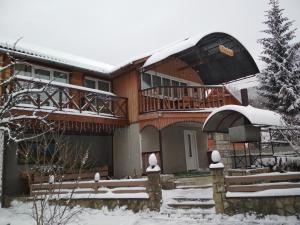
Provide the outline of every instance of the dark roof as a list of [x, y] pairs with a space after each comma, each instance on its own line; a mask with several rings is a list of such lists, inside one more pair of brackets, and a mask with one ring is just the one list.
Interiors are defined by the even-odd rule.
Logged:
[[[169, 57], [176, 57], [182, 60], [195, 70], [199, 75], [204, 83], [208, 85], [212, 85], [224, 83], [258, 73], [259, 70], [254, 60], [245, 47], [235, 38], [227, 34], [219, 32], [215, 32], [204, 36], [189, 38], [175, 44], [169, 47], [164, 48], [160, 51], [154, 54], [148, 59], [144, 65], [145, 69], [150, 69], [152, 65]], [[222, 45], [234, 51], [234, 55], [232, 57], [222, 53], [218, 50], [220, 45]]]

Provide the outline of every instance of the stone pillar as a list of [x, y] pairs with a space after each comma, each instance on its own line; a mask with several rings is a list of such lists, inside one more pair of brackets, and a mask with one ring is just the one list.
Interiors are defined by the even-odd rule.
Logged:
[[225, 195], [226, 193], [224, 181], [224, 167], [223, 163], [220, 162], [220, 155], [218, 151], [214, 150], [212, 153], [212, 159], [213, 163], [209, 166], [210, 169], [212, 174], [213, 190], [213, 198], [215, 202], [215, 205], [216, 213], [224, 213], [225, 209], [224, 205], [226, 204], [225, 201]]
[[146, 171], [146, 172], [148, 179], [148, 183], [146, 188], [149, 196], [149, 203], [148, 208], [151, 210], [159, 211], [162, 201], [162, 194], [160, 178], [160, 172], [161, 172], [160, 168], [157, 164], [157, 160], [155, 155], [153, 152], [149, 157], [149, 166]]

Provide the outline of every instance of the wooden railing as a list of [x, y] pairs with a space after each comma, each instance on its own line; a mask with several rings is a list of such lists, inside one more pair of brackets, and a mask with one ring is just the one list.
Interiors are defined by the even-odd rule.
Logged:
[[63, 111], [71, 113], [90, 114], [127, 119], [127, 98], [117, 96], [112, 93], [89, 88], [68, 84], [52, 81], [50, 81], [18, 75], [13, 81], [14, 88], [16, 91], [20, 90], [41, 89], [44, 91], [36, 93], [28, 92], [27, 94], [23, 94], [18, 100], [17, 107], [35, 108], [42, 109], [53, 109], [56, 111]]
[[181, 111], [202, 109], [209, 108], [219, 107], [225, 105], [229, 97], [230, 99], [230, 94], [227, 92], [225, 87], [221, 85], [214, 86], [210, 85], [206, 86], [161, 86], [145, 89], [139, 91], [139, 109], [140, 113], [152, 112], [157, 111]]

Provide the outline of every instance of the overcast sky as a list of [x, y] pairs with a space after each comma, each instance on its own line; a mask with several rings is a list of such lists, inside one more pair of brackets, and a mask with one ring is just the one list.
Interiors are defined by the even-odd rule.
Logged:
[[[95, 0], [0, 0], [0, 37], [12, 39], [23, 37], [23, 42], [29, 43], [74, 54], [112, 64], [117, 65], [131, 58], [160, 47], [174, 41], [197, 34], [204, 34], [214, 31], [220, 31], [231, 34], [244, 44], [261, 68], [258, 58], [261, 49], [256, 40], [264, 35], [260, 32], [265, 28], [263, 24], [265, 11], [268, 7], [267, 0], [143, 0], [109, 0], [105, 1]], [[295, 20], [294, 27], [298, 29], [296, 41], [300, 41], [300, 0], [281, 0], [281, 6], [290, 20]]]

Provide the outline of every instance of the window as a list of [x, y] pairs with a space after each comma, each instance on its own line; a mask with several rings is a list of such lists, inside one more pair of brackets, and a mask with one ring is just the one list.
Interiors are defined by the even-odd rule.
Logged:
[[[68, 73], [56, 70], [49, 68], [39, 66], [24, 64], [16, 64], [15, 67], [15, 74], [20, 75], [38, 78], [40, 79], [59, 82], [62, 83], [69, 83], [68, 80]], [[25, 82], [21, 82], [22, 86], [23, 87], [30, 88], [35, 87], [33, 88], [38, 88], [42, 87], [42, 84], [36, 84], [32, 85]], [[41, 101], [45, 100], [48, 98], [46, 94], [41, 92], [40, 97]], [[51, 100], [44, 103], [42, 104], [48, 106], [53, 106], [53, 102]], [[54, 94], [53, 99], [58, 102], [59, 98], [59, 93], [55, 93], [57, 94]], [[67, 99], [67, 98], [63, 92], [62, 96], [62, 100], [64, 103]], [[23, 100], [22, 103], [27, 104], [31, 104], [29, 100]], [[32, 94], [33, 99], [34, 98], [38, 98], [38, 94]], [[48, 90], [51, 92], [51, 89]]]
[[96, 89], [109, 92], [111, 91], [110, 84], [110, 82], [108, 81], [106, 81], [98, 79], [87, 77], [86, 76], [84, 83], [85, 87], [92, 88], [92, 89]]
[[[188, 86], [188, 82], [182, 82], [178, 79], [177, 81], [176, 78], [168, 77], [167, 75], [163, 76], [163, 75], [152, 74], [151, 72], [146, 72], [148, 73], [142, 73], [141, 76], [141, 88], [142, 90], [154, 87], [157, 87], [162, 86], [162, 88], [160, 88], [159, 92], [160, 96], [162, 94], [165, 96], [171, 96], [176, 98], [184, 96], [189, 94], [188, 93], [187, 88], [180, 88], [180, 86]], [[163, 88], [166, 87], [170, 86], [179, 87], [177, 88]]]
[[109, 92], [110, 90], [110, 83], [102, 81], [98, 81], [98, 89], [101, 90]]
[[31, 76], [32, 68], [30, 65], [24, 64], [16, 64], [14, 68], [15, 70], [15, 74], [20, 75], [27, 76]]
[[92, 88], [92, 89], [96, 89], [96, 82], [93, 80], [85, 79], [85, 87]]
[[152, 75], [152, 87], [155, 87], [162, 86], [161, 79], [161, 77], [154, 75]]
[[142, 75], [141, 84], [141, 88], [144, 89], [150, 88], [152, 87], [151, 80], [151, 75], [146, 73], [143, 73]]

